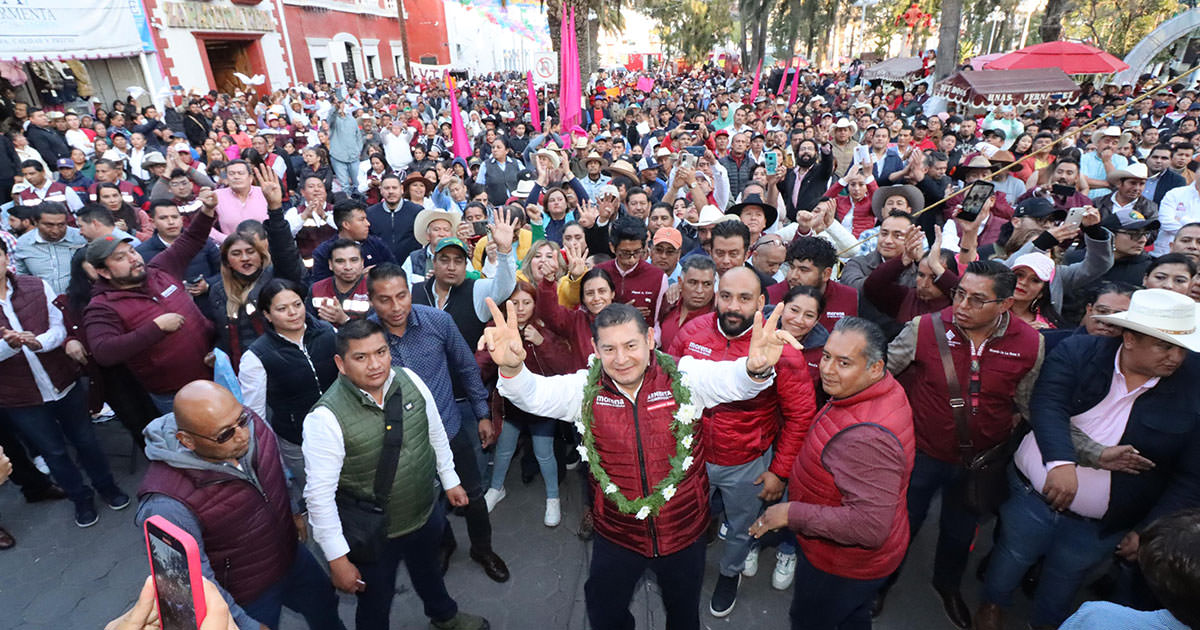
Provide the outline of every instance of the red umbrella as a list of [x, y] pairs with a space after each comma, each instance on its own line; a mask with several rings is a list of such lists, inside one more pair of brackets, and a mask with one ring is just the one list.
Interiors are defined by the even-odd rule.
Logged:
[[1106, 74], [1118, 72], [1129, 68], [1128, 64], [1102, 50], [1085, 44], [1063, 41], [1053, 41], [1034, 45], [1012, 52], [986, 64], [984, 68], [990, 70], [1004, 70], [1058, 67], [1068, 74]]

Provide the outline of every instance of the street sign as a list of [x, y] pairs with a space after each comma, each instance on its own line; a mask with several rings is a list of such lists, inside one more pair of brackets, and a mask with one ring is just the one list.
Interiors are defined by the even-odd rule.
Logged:
[[532, 54], [532, 74], [535, 82], [544, 84], [549, 83], [556, 83], [558, 80], [558, 55], [552, 51], [539, 51]]

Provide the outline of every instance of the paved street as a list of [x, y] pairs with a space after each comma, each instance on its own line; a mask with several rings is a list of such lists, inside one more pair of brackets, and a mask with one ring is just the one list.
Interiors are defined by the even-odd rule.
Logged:
[[[15, 486], [0, 488], [0, 521], [18, 538], [18, 547], [0, 554], [0, 628], [30, 630], [94, 629], [128, 608], [148, 570], [143, 539], [133, 525], [134, 508], [117, 513], [102, 508], [100, 523], [83, 531], [74, 526], [68, 501], [27, 506]], [[587, 546], [574, 535], [579, 513], [579, 482], [572, 472], [563, 483], [563, 525], [552, 531], [541, 524], [543, 505], [541, 479], [524, 487], [515, 462], [507, 484], [508, 496], [492, 513], [496, 549], [506, 560], [514, 577], [506, 584], [492, 583], [467, 557], [466, 526], [461, 518], [451, 517], [460, 545], [446, 579], [449, 589], [464, 610], [485, 615], [496, 629], [585, 629], [583, 586], [588, 568]], [[912, 550], [921, 561], [910, 563], [884, 614], [874, 626], [881, 630], [952, 630], [928, 584], [935, 518]], [[728, 618], [717, 620], [704, 611], [701, 617], [703, 628], [785, 629], [790, 594], [771, 590], [769, 579], [775, 563], [773, 549], [763, 553], [758, 576], [743, 581], [736, 608]], [[132, 496], [146, 464], [139, 456], [137, 473], [129, 474], [129, 439], [117, 422], [98, 427], [122, 486]], [[397, 582], [392, 628], [411, 629], [429, 627], [404, 572]], [[639, 629], [663, 628], [663, 616], [652, 582], [640, 588], [633, 607]], [[711, 547], [703, 601], [705, 607], [716, 575], [719, 543]], [[353, 620], [354, 598], [342, 595], [340, 611], [347, 623]], [[301, 619], [285, 610], [282, 628], [304, 628]], [[966, 583], [967, 598], [974, 606], [978, 583], [971, 576]], [[1014, 619], [1009, 628], [1025, 627]], [[1018, 596], [1020, 607], [1028, 603]]]

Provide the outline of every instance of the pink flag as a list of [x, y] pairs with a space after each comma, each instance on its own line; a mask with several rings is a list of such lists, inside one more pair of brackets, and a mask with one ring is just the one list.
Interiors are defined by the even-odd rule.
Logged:
[[788, 106], [790, 107], [796, 101], [800, 74], [799, 62], [797, 62], [797, 67], [795, 68], [790, 90]]
[[787, 83], [788, 66], [785, 66], [783, 70], [777, 90], [776, 95], [777, 97], [781, 95]]
[[567, 60], [560, 74], [566, 74], [566, 91], [562, 105], [561, 103], [563, 125], [582, 124], [580, 70], [575, 25], [575, 10], [571, 8], [562, 41], [567, 43], [561, 45], [566, 49]]
[[540, 109], [531, 71], [527, 71], [527, 93], [532, 126], [540, 133], [542, 129], [540, 114]]
[[444, 76], [450, 94], [453, 153], [455, 157], [470, 158], [473, 152], [470, 140], [463, 124], [459, 107], [456, 83], [447, 71]]
[[756, 71], [752, 86], [750, 97], [750, 105], [753, 106], [759, 91], [761, 71], [762, 69], [762, 59], [760, 59], [757, 65]]
[[655, 80], [649, 77], [640, 77], [637, 82], [636, 87], [640, 90], [647, 93], [651, 92], [654, 88]]

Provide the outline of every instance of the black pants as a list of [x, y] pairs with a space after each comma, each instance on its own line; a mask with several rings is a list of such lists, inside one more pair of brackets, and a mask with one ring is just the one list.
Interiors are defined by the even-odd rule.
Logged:
[[38, 470], [28, 455], [25, 447], [18, 437], [7, 416], [0, 409], [0, 447], [11, 461], [12, 467], [11, 480], [19, 486], [26, 497], [35, 496], [49, 487], [52, 483], [51, 478]]
[[447, 621], [457, 614], [457, 604], [447, 591], [440, 571], [437, 540], [443, 530], [444, 516], [440, 505], [435, 505], [434, 510], [424, 525], [411, 533], [388, 540], [377, 562], [359, 564], [358, 568], [367, 589], [357, 594], [356, 630], [386, 630], [389, 626], [389, 619], [392, 602], [396, 592], [395, 583], [400, 562], [404, 562], [415, 591], [422, 601], [425, 615], [434, 621]]
[[[464, 426], [449, 442], [455, 461], [455, 468], [461, 484], [469, 499], [469, 503], [465, 511], [465, 516], [472, 550], [481, 553], [491, 552], [492, 548], [492, 530], [484, 496], [475, 450], [470, 440], [479, 439]], [[450, 525], [450, 519], [445, 520], [444, 542], [453, 539], [453, 532]]]
[[629, 609], [635, 588], [647, 569], [655, 573], [666, 613], [666, 630], [697, 630], [699, 626], [700, 593], [704, 575], [706, 545], [703, 536], [682, 550], [669, 555], [651, 558], [619, 546], [598, 534], [594, 536], [590, 572], [585, 587], [586, 607], [590, 625], [595, 630], [634, 630], [635, 620]]

